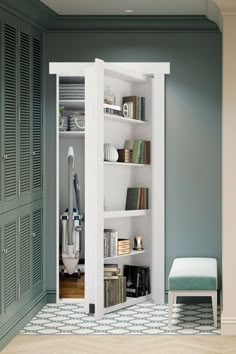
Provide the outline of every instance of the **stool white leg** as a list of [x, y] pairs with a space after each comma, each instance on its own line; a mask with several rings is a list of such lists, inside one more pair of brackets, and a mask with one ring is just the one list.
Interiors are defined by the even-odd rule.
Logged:
[[173, 307], [174, 293], [171, 291], [169, 291], [168, 296], [168, 324], [169, 328], [171, 326], [172, 314]]
[[214, 320], [214, 327], [217, 328], [217, 292], [216, 290], [212, 296], [211, 295], [212, 301], [213, 316]]

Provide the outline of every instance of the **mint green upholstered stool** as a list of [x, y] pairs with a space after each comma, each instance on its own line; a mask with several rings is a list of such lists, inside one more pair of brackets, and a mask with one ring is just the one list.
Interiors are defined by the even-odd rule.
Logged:
[[173, 305], [176, 301], [178, 296], [210, 296], [212, 300], [213, 315], [214, 321], [214, 327], [217, 328], [217, 263], [216, 259], [212, 258], [203, 258], [195, 257], [193, 258], [176, 258], [173, 263], [169, 276], [168, 308], [168, 313], [169, 327], [171, 324]]

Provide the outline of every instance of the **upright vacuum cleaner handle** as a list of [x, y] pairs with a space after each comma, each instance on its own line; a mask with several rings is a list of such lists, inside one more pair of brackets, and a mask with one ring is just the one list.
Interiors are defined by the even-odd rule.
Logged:
[[80, 188], [78, 176], [75, 172], [74, 177], [74, 181], [73, 179], [75, 194], [77, 207], [78, 211], [79, 216], [80, 214]]

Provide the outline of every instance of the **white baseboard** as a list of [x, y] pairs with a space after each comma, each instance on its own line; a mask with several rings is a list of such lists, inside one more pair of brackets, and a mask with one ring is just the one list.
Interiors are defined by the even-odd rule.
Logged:
[[236, 335], [236, 317], [224, 317], [222, 314], [221, 321], [221, 334], [224, 335]]

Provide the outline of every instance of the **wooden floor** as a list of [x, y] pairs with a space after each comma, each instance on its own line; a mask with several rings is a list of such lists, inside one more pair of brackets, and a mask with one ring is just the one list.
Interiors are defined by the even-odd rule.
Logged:
[[65, 335], [59, 336], [55, 335], [51, 336], [35, 335], [36, 336], [26, 335], [19, 335], [1, 352], [4, 354], [57, 354], [107, 354], [105, 353], [125, 354], [129, 353], [136, 354], [192, 354], [200, 353], [205, 354], [236, 354], [236, 337], [228, 336], [174, 336], [123, 336], [93, 336]]
[[80, 298], [84, 298], [84, 273], [82, 273], [80, 279], [78, 279], [60, 278], [60, 298], [73, 298], [75, 299]]

